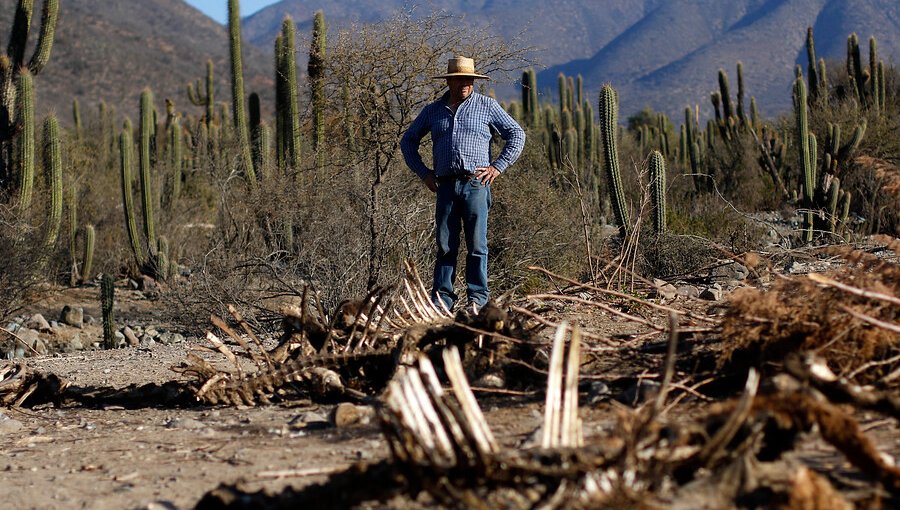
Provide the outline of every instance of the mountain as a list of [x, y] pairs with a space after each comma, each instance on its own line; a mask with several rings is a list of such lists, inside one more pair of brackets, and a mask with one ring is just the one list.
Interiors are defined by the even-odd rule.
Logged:
[[889, 63], [900, 57], [900, 5], [894, 0], [673, 0], [654, 10], [588, 59], [577, 60], [551, 67], [539, 75], [539, 83], [551, 85], [559, 72], [581, 74], [592, 88], [609, 81], [619, 89], [622, 112], [633, 112], [645, 106], [676, 115], [687, 105], [698, 104], [706, 115], [713, 113], [708, 94], [717, 88], [717, 72], [720, 67], [727, 71], [736, 90], [736, 62], [742, 61], [747, 94], [756, 97], [761, 111], [770, 114], [788, 110], [791, 103], [790, 87], [793, 80], [793, 68], [799, 63], [806, 70], [805, 36], [807, 27], [813, 27], [818, 57], [839, 61], [846, 56], [846, 38], [852, 31], [859, 34], [866, 63], [869, 36], [874, 35], [878, 41], [879, 57]]
[[536, 46], [532, 56], [543, 63], [558, 63], [590, 56], [657, 5], [664, 4], [666, 0], [558, 0], [551, 2], [532, 0], [426, 0], [415, 2], [407, 0], [343, 0], [339, 2], [328, 0], [282, 0], [246, 18], [244, 24], [245, 35], [252, 43], [265, 47], [271, 47], [285, 14], [292, 16], [302, 34], [309, 34], [314, 13], [321, 9], [324, 13], [330, 30], [346, 29], [351, 23], [371, 23], [385, 20], [404, 10], [411, 12], [413, 16], [422, 16], [435, 11], [443, 11], [462, 18], [460, 30], [493, 30], [508, 40], [520, 36], [526, 46]]
[[[323, 9], [331, 31], [347, 28], [352, 22], [374, 22], [387, 19], [402, 9], [410, 9], [414, 16], [440, 10], [464, 17], [463, 23], [471, 23], [471, 29], [490, 29], [509, 39], [520, 35], [523, 46], [535, 47], [532, 57], [544, 66], [538, 77], [543, 96], [554, 100], [558, 73], [583, 76], [586, 90], [596, 94], [602, 84], [609, 81], [618, 89], [623, 116], [647, 106], [678, 116], [686, 105], [699, 104], [704, 115], [711, 115], [710, 92], [716, 89], [718, 68], [726, 69], [736, 90], [735, 64], [742, 61], [747, 94], [755, 96], [762, 113], [772, 114], [790, 109], [790, 88], [795, 64], [806, 66], [805, 41], [806, 27], [813, 26], [818, 56], [836, 60], [844, 59], [847, 35], [857, 32], [867, 61], [869, 35], [877, 37], [879, 57], [889, 63], [900, 60], [900, 3], [895, 0], [578, 0], [433, 0], [414, 3], [403, 0], [282, 0], [245, 19], [244, 34], [253, 43], [270, 48], [284, 15], [289, 14], [297, 21], [301, 35], [309, 32], [314, 11]], [[505, 98], [515, 97], [515, 88], [499, 83], [498, 93]]]
[[[38, 114], [54, 109], [63, 123], [71, 123], [71, 105], [74, 97], [80, 101], [84, 123], [95, 117], [97, 104], [102, 99], [122, 113], [136, 116], [141, 90], [149, 85], [154, 92], [158, 108], [162, 108], [164, 98], [172, 98], [179, 110], [199, 114], [201, 109], [190, 104], [185, 93], [186, 83], [205, 76], [205, 62], [212, 57], [215, 67], [217, 101], [230, 101], [230, 73], [227, 29], [180, 0], [66, 0], [61, 2], [56, 35], [49, 63], [35, 79]], [[245, 44], [243, 50], [244, 73], [247, 93], [258, 90], [264, 100], [272, 94], [273, 83], [270, 52]], [[6, 43], [17, 1], [13, 0], [0, 0], [0, 38]], [[42, 0], [36, 0], [30, 39], [32, 46], [37, 38]]]

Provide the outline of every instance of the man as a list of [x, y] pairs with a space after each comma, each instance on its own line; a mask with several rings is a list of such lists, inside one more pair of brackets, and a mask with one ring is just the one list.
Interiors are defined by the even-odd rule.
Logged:
[[[466, 264], [467, 308], [481, 309], [489, 298], [487, 266], [488, 262], [487, 228], [488, 214], [492, 202], [490, 185], [520, 156], [524, 146], [525, 135], [523, 130], [494, 99], [474, 92], [474, 80], [489, 78], [475, 72], [474, 59], [459, 56], [448, 60], [447, 73], [434, 78], [446, 79], [449, 90], [437, 101], [426, 106], [406, 131], [401, 141], [401, 147], [406, 164], [420, 177], [427, 188], [436, 194], [435, 218], [437, 251], [431, 300], [438, 306], [452, 310], [458, 298], [453, 289], [461, 227], [465, 235], [467, 250]], [[419, 152], [421, 140], [429, 132], [432, 138], [433, 170], [426, 167]], [[490, 150], [492, 128], [507, 142], [497, 158], [491, 161]]]

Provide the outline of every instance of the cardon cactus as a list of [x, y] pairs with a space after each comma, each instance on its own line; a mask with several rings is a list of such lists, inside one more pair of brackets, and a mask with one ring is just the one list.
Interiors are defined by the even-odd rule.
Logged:
[[605, 84], [601, 90], [599, 100], [600, 129], [602, 142], [604, 160], [611, 198], [612, 206], [622, 236], [626, 235], [629, 227], [629, 219], [620, 172], [617, 147], [618, 107], [617, 93], [610, 84]]
[[807, 96], [805, 84], [802, 77], [795, 79], [793, 97], [797, 136], [797, 144], [799, 156], [799, 165], [802, 177], [803, 206], [808, 209], [805, 217], [804, 230], [804, 239], [806, 243], [812, 241], [813, 233], [813, 215], [812, 210], [815, 190], [816, 172], [812, 164], [810, 152], [810, 139], [808, 126], [807, 105]]
[[651, 200], [653, 204], [654, 216], [654, 229], [657, 234], [663, 234], [666, 230], [666, 176], [665, 159], [661, 152], [655, 150], [651, 152], [649, 163], [650, 179], [650, 188]]
[[147, 260], [136, 225], [132, 186], [133, 178], [133, 154], [132, 129], [131, 122], [126, 119], [123, 129], [119, 137], [120, 155], [120, 168], [121, 186], [126, 227], [129, 240], [136, 264], [140, 268], [144, 267]]
[[187, 94], [190, 102], [196, 106], [201, 106], [205, 107], [205, 113], [204, 122], [208, 128], [210, 124], [214, 121], [215, 113], [214, 78], [214, 66], [212, 60], [207, 60], [206, 66], [205, 93], [201, 92], [201, 83], [200, 79], [196, 79], [196, 88], [189, 82], [187, 86]]
[[240, 147], [241, 163], [248, 181], [251, 187], [256, 187], [256, 176], [253, 164], [249, 133], [249, 128], [244, 105], [244, 87], [242, 65], [240, 23], [240, 9], [238, 0], [228, 0], [228, 18], [232, 87], [232, 104], [234, 125]]
[[117, 348], [118, 343], [115, 336], [114, 303], [114, 282], [112, 276], [107, 273], [103, 273], [101, 280], [101, 307], [103, 326], [104, 348], [109, 349]]
[[298, 88], [296, 66], [295, 33], [295, 25], [289, 16], [284, 19], [282, 26], [282, 33], [276, 40], [276, 112], [277, 116], [276, 129], [278, 155], [277, 159], [280, 166], [295, 169], [299, 167], [301, 152]]
[[155, 124], [152, 113], [153, 107], [153, 94], [148, 88], [142, 92], [140, 106], [140, 151], [139, 164], [144, 231], [150, 254], [155, 253], [156, 236], [155, 231], [153, 185], [151, 178], [151, 141], [154, 137], [155, 131]]
[[43, 128], [43, 140], [44, 146], [43, 159], [46, 173], [51, 193], [51, 204], [47, 224], [47, 228], [44, 240], [44, 256], [49, 256], [57, 240], [61, 225], [63, 202], [61, 150], [59, 135], [59, 124], [55, 116], [51, 114], [46, 117]]
[[38, 39], [30, 58], [26, 63], [25, 58], [33, 12], [33, 0], [19, 0], [12, 23], [12, 28], [6, 53], [0, 56], [0, 187], [7, 188], [20, 181], [15, 174], [20, 171], [20, 164], [16, 162], [15, 146], [23, 128], [23, 116], [19, 106], [18, 96], [22, 93], [20, 75], [26, 70], [32, 76], [39, 74], [49, 60], [54, 38], [60, 0], [44, 0]]
[[326, 27], [324, 13], [320, 10], [315, 12], [311, 45], [309, 54], [308, 73], [310, 84], [313, 115], [313, 147], [317, 152], [317, 166], [321, 167], [324, 162], [325, 120], [325, 64], [326, 42]]

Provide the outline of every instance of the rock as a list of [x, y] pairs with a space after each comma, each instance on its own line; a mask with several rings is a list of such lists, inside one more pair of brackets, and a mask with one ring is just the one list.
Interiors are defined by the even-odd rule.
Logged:
[[140, 284], [136, 281], [132, 279], [128, 279], [128, 286], [133, 290], [139, 290], [140, 288]]
[[61, 314], [60, 321], [71, 326], [76, 327], [80, 329], [83, 328], [83, 319], [84, 315], [82, 307], [74, 307], [67, 305], [63, 309]]
[[172, 339], [174, 335], [170, 332], [166, 332], [159, 334], [155, 339], [164, 345], [169, 345], [172, 343]]
[[0, 413], [0, 435], [15, 433], [19, 431], [23, 428], [23, 424], [19, 421], [11, 418], [4, 414]]
[[178, 333], [172, 334], [172, 338], [171, 343], [175, 344], [179, 344], [184, 342], [185, 341], [185, 337]]
[[153, 337], [145, 333], [145, 334], [141, 335], [140, 340], [140, 346], [143, 347], [153, 347], [156, 343], [156, 342]]
[[713, 272], [713, 276], [741, 281], [746, 279], [749, 275], [749, 269], [742, 264], [733, 261], [733, 262], [717, 267]]
[[38, 337], [33, 344], [30, 344], [30, 347], [33, 349], [32, 354], [36, 353], [39, 355], [45, 355], [49, 353], [49, 349], [46, 343], [42, 338]]
[[60, 350], [63, 352], [71, 352], [83, 350], [84, 346], [83, 341], [80, 334], [76, 334], [66, 343], [62, 345]]
[[146, 510], [177, 510], [178, 508], [175, 504], [169, 501], [159, 500], [147, 504]]
[[19, 323], [15, 322], [11, 322], [7, 324], [5, 329], [12, 333], [16, 333], [22, 326]]
[[694, 298], [699, 297], [700, 291], [698, 287], [691, 285], [683, 285], [678, 287], [676, 291], [679, 296], [689, 297]]
[[678, 294], [678, 289], [672, 284], [660, 279], [654, 279], [653, 282], [656, 287], [655, 290], [656, 297], [666, 300], [671, 300], [675, 298]]
[[116, 347], [118, 348], [122, 348], [126, 346], [127, 344], [127, 339], [125, 335], [120, 331], [115, 331], [114, 333], [114, 337], [116, 340]]
[[708, 287], [701, 292], [699, 296], [702, 299], [712, 301], [720, 301], [723, 297], [724, 293], [720, 286], [718, 284]]
[[50, 321], [51, 330], [52, 329], [58, 329], [60, 326], [59, 322], [58, 322], [54, 320], [52, 321]]
[[332, 426], [332, 423], [328, 420], [326, 416], [318, 412], [312, 411], [308, 411], [298, 415], [290, 421], [289, 426], [294, 429], [314, 430], [328, 428]]
[[40, 331], [48, 331], [51, 329], [49, 324], [42, 314], [36, 313], [25, 323], [25, 326], [32, 329]]
[[155, 339], [160, 336], [160, 332], [157, 329], [153, 328], [149, 328], [144, 331], [144, 333], [151, 336], [155, 338]]
[[19, 339], [20, 339], [31, 347], [40, 338], [40, 334], [36, 330], [26, 328], [22, 328], [16, 333]]
[[646, 379], [639, 379], [635, 384], [631, 386], [618, 396], [618, 399], [627, 405], [636, 406], [647, 401], [657, 395], [660, 385], [658, 382]]
[[488, 373], [481, 377], [475, 382], [474, 386], [478, 387], [500, 389], [505, 388], [505, 380], [501, 373]]
[[158, 297], [161, 291], [159, 284], [156, 280], [151, 277], [146, 275], [142, 275], [139, 284], [139, 289], [148, 297]]
[[131, 328], [126, 325], [122, 330], [122, 334], [123, 334], [128, 344], [133, 347], [139, 345], [140, 341]]
[[97, 323], [97, 322], [96, 318], [90, 315], [85, 315], [84, 322], [86, 324], [91, 325]]
[[789, 273], [793, 274], [808, 273], [809, 269], [807, 265], [798, 261], [794, 261], [786, 268]]
[[601, 381], [591, 381], [588, 390], [588, 399], [591, 404], [595, 404], [606, 399], [610, 396], [611, 392], [607, 384]]
[[336, 406], [331, 414], [331, 422], [338, 428], [361, 424], [366, 420], [368, 412], [367, 408], [349, 403], [341, 403]]
[[182, 418], [174, 418], [169, 420], [165, 423], [165, 427], [171, 429], [198, 430], [207, 428], [207, 425], [200, 421], [189, 417], [184, 417]]

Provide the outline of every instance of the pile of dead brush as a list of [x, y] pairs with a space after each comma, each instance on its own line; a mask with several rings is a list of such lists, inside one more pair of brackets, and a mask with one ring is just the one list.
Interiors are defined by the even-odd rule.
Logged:
[[780, 277], [769, 290], [747, 289], [735, 292], [721, 328], [723, 350], [719, 360], [720, 366], [737, 371], [745, 371], [750, 367], [760, 367], [769, 372], [780, 366], [789, 353], [812, 353], [824, 360], [826, 366], [835, 376], [857, 384], [870, 385], [881, 390], [896, 390], [900, 385], [900, 266], [896, 254], [900, 253], [900, 240], [887, 240], [886, 245], [872, 253], [843, 246], [831, 248], [830, 252], [847, 262], [838, 269], [827, 273]]
[[299, 490], [289, 488], [278, 494], [248, 493], [235, 486], [221, 486], [205, 495], [197, 507], [203, 509], [316, 507], [321, 508], [369, 507], [376, 502], [415, 507], [464, 508], [823, 508], [850, 509], [853, 503], [825, 476], [783, 457], [815, 431], [870, 480], [867, 492], [855, 502], [892, 505], [900, 502], [900, 469], [893, 465], [848, 413], [830, 402], [825, 394], [801, 384], [774, 386], [762, 392], [759, 373], [751, 368], [741, 397], [709, 407], [695, 420], [686, 422], [669, 415], [668, 391], [673, 371], [678, 336], [674, 318], [670, 323], [670, 347], [665, 361], [663, 382], [658, 397], [633, 411], [622, 408], [618, 428], [604, 437], [585, 442], [578, 410], [578, 381], [581, 352], [580, 330], [563, 325], [557, 330], [551, 357], [540, 446], [525, 450], [505, 448], [498, 443], [474, 399], [456, 350], [448, 349], [441, 357], [450, 388], [445, 390], [433, 365], [425, 356], [391, 382], [379, 414], [392, 457], [374, 464], [361, 463], [331, 477], [326, 483]]

